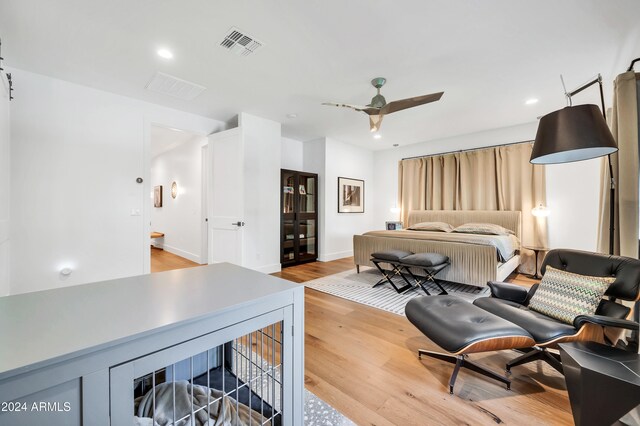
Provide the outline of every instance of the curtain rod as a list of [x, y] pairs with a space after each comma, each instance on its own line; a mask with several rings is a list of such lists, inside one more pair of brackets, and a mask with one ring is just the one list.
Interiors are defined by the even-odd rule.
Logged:
[[501, 144], [481, 147], [468, 149], [464, 150], [457, 150], [440, 153], [429, 154], [410, 157], [402, 158], [402, 161], [411, 159], [431, 157], [435, 156], [444, 155], [455, 153], [469, 152], [474, 151], [493, 148], [500, 147], [515, 145], [527, 143], [532, 143], [534, 140], [525, 140], [527, 141], [522, 141], [505, 144]]

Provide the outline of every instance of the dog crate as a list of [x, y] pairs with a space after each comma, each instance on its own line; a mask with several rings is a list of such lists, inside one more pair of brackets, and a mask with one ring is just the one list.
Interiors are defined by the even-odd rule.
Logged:
[[[0, 399], [31, 407], [33, 403], [65, 409], [46, 412], [20, 412], [0, 413], [0, 424], [22, 425], [43, 424], [51, 425], [120, 426], [134, 425], [185, 426], [222, 424], [291, 426], [303, 424], [303, 318], [304, 288], [277, 278], [227, 264], [85, 285], [67, 289], [60, 297], [70, 301], [70, 315], [53, 318], [48, 329], [57, 331], [55, 342], [62, 341], [57, 347], [74, 349], [62, 356], [54, 354], [52, 348], [18, 342], [17, 336], [28, 332], [42, 343], [46, 336], [37, 336], [38, 324], [13, 323], [20, 330], [7, 338], [17, 353], [0, 360]], [[60, 302], [55, 291], [45, 299], [35, 294], [21, 297], [20, 306], [28, 305], [31, 313]], [[4, 298], [6, 311], [11, 312], [11, 297]], [[140, 300], [146, 300], [148, 305], [139, 305]]]
[[204, 425], [225, 419], [221, 424], [280, 425], [285, 414], [282, 401], [292, 396], [283, 394], [289, 392], [290, 386], [283, 386], [282, 379], [291, 376], [291, 369], [283, 364], [283, 321], [275, 314], [268, 314], [231, 327], [226, 330], [204, 336], [114, 367], [110, 371], [112, 424], [125, 425], [147, 424], [165, 426]]

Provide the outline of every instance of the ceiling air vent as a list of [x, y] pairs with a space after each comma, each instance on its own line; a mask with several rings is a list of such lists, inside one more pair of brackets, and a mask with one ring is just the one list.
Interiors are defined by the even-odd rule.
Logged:
[[256, 52], [259, 48], [263, 46], [263, 43], [248, 35], [239, 29], [232, 27], [227, 33], [220, 45], [223, 47], [240, 56], [247, 56]]
[[146, 89], [185, 100], [193, 100], [203, 92], [207, 89], [206, 88], [197, 84], [184, 80], [159, 72], [156, 73], [156, 74], [146, 86]]

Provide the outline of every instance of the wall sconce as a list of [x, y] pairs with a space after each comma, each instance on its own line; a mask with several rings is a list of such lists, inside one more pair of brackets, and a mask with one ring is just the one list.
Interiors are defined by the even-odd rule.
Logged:
[[171, 185], [171, 195], [174, 200], [177, 197], [178, 193], [177, 183], [174, 180]]
[[531, 210], [532, 215], [536, 217], [548, 217], [550, 214], [550, 210], [545, 206], [541, 203], [539, 205]]

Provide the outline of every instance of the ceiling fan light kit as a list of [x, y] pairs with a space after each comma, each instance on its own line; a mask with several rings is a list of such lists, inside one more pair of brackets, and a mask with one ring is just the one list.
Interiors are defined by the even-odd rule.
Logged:
[[369, 115], [370, 125], [370, 132], [374, 133], [379, 131], [379, 127], [380, 127], [383, 117], [382, 115]]
[[386, 78], [381, 77], [377, 77], [371, 80], [371, 84], [376, 88], [377, 94], [373, 97], [368, 105], [361, 106], [339, 103], [322, 103], [325, 105], [350, 108], [360, 112], [363, 112], [369, 116], [370, 126], [370, 132], [378, 132], [384, 115], [440, 100], [444, 92], [440, 92], [394, 101], [387, 103], [385, 97], [379, 92], [386, 82]]

